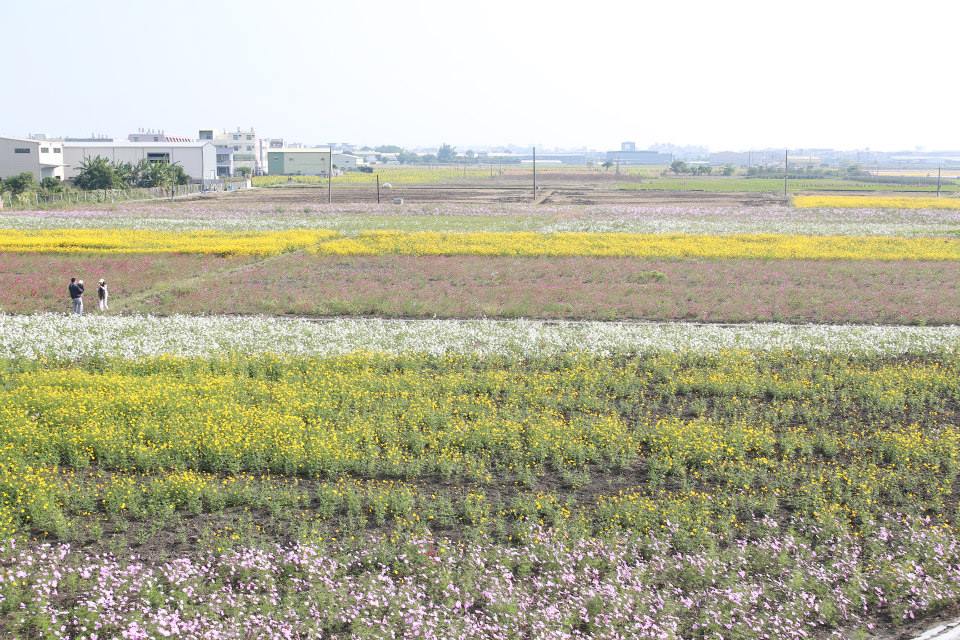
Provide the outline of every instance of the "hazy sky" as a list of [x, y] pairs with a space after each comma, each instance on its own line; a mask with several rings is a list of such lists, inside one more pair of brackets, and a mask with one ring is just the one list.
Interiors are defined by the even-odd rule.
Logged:
[[537, 0], [397, 0], [275, 1], [2, 0], [0, 48], [5, 63], [0, 92], [0, 134], [88, 135], [93, 132], [122, 136], [142, 126], [195, 137], [198, 128], [256, 127], [259, 134], [308, 143], [333, 141], [430, 146], [445, 141], [464, 148], [507, 143], [612, 148], [623, 140], [707, 145], [714, 150], [767, 146], [908, 149], [960, 148], [960, 0], [703, 1]]

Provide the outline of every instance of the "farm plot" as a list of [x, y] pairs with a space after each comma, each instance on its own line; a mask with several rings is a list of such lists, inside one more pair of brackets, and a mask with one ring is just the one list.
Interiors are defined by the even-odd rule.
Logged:
[[260, 192], [229, 194], [221, 198], [172, 203], [131, 203], [120, 207], [84, 210], [0, 211], [0, 228], [21, 230], [38, 229], [140, 229], [163, 231], [219, 230], [229, 232], [328, 229], [350, 235], [363, 231], [380, 230], [456, 232], [461, 231], [493, 231], [680, 233], [708, 235], [759, 234], [881, 236], [932, 236], [955, 237], [960, 230], [960, 211], [945, 209], [821, 208], [795, 208], [767, 202], [741, 206], [706, 204], [702, 202], [603, 206], [515, 205], [414, 204], [401, 206], [364, 204], [329, 205], [301, 191], [288, 191], [282, 199]]
[[[448, 216], [421, 209], [412, 217], [381, 208], [232, 209], [209, 202], [2, 217], [3, 265], [23, 276], [38, 272], [19, 297], [77, 271], [116, 272], [116, 310], [173, 315], [0, 315], [0, 631], [24, 638], [636, 638], [872, 638], [960, 607], [960, 335], [955, 268], [960, 258], [955, 211], [867, 209], [743, 210], [452, 208]], [[736, 320], [778, 317], [788, 320], [942, 323], [947, 326], [583, 322], [576, 318], [667, 317]], [[289, 314], [464, 315], [463, 320], [271, 318]], [[572, 320], [468, 319], [491, 313]]]
[[848, 208], [859, 208], [866, 207], [896, 209], [948, 209], [955, 210], [960, 209], [960, 198], [954, 197], [904, 197], [882, 196], [849, 196], [827, 195], [807, 195], [794, 197], [794, 205], [801, 208], [825, 208], [829, 207]]
[[[818, 360], [785, 352], [720, 351], [643, 357], [574, 355], [528, 358], [360, 354], [320, 359], [261, 357], [5, 364], [2, 517], [5, 529], [59, 542], [52, 547], [3, 547], [1, 625], [17, 634], [80, 637], [136, 631], [151, 635], [177, 630], [196, 638], [215, 628], [234, 638], [288, 628], [309, 636], [415, 636], [425, 627], [442, 636], [486, 637], [491, 628], [505, 635], [534, 624], [546, 634], [586, 632], [599, 637], [761, 637], [774, 628], [780, 637], [865, 634], [952, 605], [958, 597], [960, 545], [955, 533], [960, 403], [956, 355], [932, 352], [921, 358], [822, 355]], [[234, 601], [226, 620], [217, 602]], [[101, 597], [117, 603], [106, 610], [96, 603]]]
[[[127, 299], [116, 297], [116, 310], [143, 313], [228, 313], [315, 316], [361, 315], [402, 318], [407, 317], [690, 320], [705, 322], [781, 321], [785, 322], [917, 324], [952, 324], [960, 320], [960, 271], [952, 261], [856, 261], [784, 260], [771, 263], [740, 259], [712, 260], [694, 259], [680, 260], [585, 257], [393, 256], [354, 256], [349, 258], [293, 253], [270, 260], [159, 284]], [[20, 300], [20, 309], [47, 310], [56, 302]]]

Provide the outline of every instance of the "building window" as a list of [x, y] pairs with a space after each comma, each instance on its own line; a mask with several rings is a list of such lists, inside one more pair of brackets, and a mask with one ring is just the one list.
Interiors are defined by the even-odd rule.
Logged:
[[233, 149], [235, 151], [239, 151], [240, 149], [240, 147], [238, 146], [234, 146]]
[[53, 153], [61, 153], [61, 148], [53, 148]]
[[49, 153], [49, 148], [47, 147], [42, 147], [40, 150], [41, 153]]
[[233, 136], [233, 140], [240, 140], [241, 138], [242, 137], [238, 134], [234, 134]]
[[147, 153], [147, 160], [152, 163], [160, 163], [169, 164], [170, 160], [170, 153]]
[[30, 152], [30, 148], [15, 148], [13, 153], [20, 154], [29, 154]]

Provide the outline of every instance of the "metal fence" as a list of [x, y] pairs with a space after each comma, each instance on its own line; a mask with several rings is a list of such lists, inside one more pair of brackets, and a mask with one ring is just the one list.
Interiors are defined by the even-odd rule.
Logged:
[[27, 209], [41, 207], [74, 206], [86, 203], [93, 204], [169, 199], [206, 193], [230, 191], [248, 188], [249, 182], [245, 180], [220, 179], [170, 187], [135, 188], [131, 189], [78, 190], [71, 189], [56, 193], [27, 192], [16, 196], [9, 193], [0, 193], [0, 208], [8, 209]]

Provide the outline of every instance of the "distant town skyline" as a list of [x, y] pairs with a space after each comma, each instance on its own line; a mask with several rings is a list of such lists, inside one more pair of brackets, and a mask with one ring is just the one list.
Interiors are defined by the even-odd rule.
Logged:
[[317, 143], [332, 141], [423, 147], [447, 142], [460, 147], [538, 144], [557, 148], [615, 149], [625, 139], [644, 149], [658, 142], [705, 146], [714, 151], [773, 147], [897, 150], [960, 148], [952, 42], [960, 11], [958, 2], [931, 0], [915, 11], [866, 1], [797, 3], [748, 1], [653, 4], [613, 0], [593, 5], [563, 1], [489, 2], [477, 5], [426, 0], [323, 3], [290, 0], [266, 5], [249, 0], [157, 3], [96, 0], [88, 4], [56, 0], [45, 3], [12, 3], [3, 10], [8, 29], [0, 43], [6, 61], [1, 129], [4, 134], [88, 135], [91, 131], [122, 135], [142, 127], [159, 127], [179, 135], [195, 135], [198, 128], [255, 127], [260, 134]]

